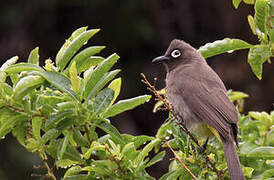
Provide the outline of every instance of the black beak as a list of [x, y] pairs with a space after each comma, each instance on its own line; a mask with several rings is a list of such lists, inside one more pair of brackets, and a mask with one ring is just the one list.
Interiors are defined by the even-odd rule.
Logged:
[[165, 61], [171, 59], [169, 57], [165, 56], [160, 56], [155, 58], [151, 61], [154, 62], [152, 63], [159, 62]]

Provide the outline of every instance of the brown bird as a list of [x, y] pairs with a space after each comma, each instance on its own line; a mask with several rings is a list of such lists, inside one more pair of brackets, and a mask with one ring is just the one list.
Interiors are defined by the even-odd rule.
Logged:
[[184, 41], [175, 39], [171, 43], [165, 54], [162, 56], [156, 58], [151, 62], [159, 62], [163, 63], [167, 72], [166, 79], [166, 91], [168, 100], [174, 110], [182, 119], [186, 127], [193, 133], [206, 138], [214, 136], [214, 135], [221, 140], [231, 180], [244, 180], [245, 178], [242, 172], [239, 159], [234, 144], [234, 140], [238, 147], [238, 140], [237, 136], [238, 132], [238, 112], [234, 105], [230, 100], [226, 93], [226, 89], [222, 81], [219, 77], [210, 67], [202, 56], [194, 48]]

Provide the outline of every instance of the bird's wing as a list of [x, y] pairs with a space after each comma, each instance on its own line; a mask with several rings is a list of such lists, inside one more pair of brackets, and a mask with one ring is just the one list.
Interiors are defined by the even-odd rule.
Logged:
[[[220, 86], [216, 86], [212, 87], [205, 83], [209, 81], [201, 81], [197, 82], [188, 83], [187, 89], [184, 89], [182, 93], [185, 93], [184, 100], [188, 106], [195, 115], [197, 117], [203, 121], [216, 129], [223, 137], [227, 137], [231, 132], [230, 130], [235, 128], [236, 132], [233, 132], [234, 135], [237, 134], [237, 125], [238, 118], [237, 111], [235, 107], [226, 94], [225, 89]], [[219, 82], [214, 82], [217, 83]]]

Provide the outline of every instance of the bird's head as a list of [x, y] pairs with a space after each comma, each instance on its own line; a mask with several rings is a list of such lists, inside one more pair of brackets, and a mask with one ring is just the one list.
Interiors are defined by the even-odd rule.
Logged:
[[159, 62], [163, 63], [166, 67], [168, 71], [172, 70], [173, 69], [179, 64], [188, 64], [194, 61], [196, 60], [194, 59], [200, 59], [201, 56], [200, 55], [196, 50], [196, 49], [191, 46], [187, 43], [182, 40], [174, 39], [170, 44], [167, 50], [164, 55], [157, 57], [152, 60], [153, 63]]

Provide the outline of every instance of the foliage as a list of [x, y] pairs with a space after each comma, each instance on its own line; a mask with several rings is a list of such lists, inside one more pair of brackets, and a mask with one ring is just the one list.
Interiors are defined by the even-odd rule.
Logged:
[[[198, 51], [206, 58], [226, 52], [231, 53], [236, 50], [249, 49], [248, 58], [248, 62], [252, 70], [258, 79], [262, 79], [262, 67], [264, 62], [268, 62], [271, 63], [271, 60], [274, 56], [274, 15], [273, 17], [274, 11], [274, 0], [244, 0], [245, 3], [250, 4], [254, 4], [254, 8], [255, 12], [254, 16], [248, 15], [248, 22], [253, 33], [253, 34], [257, 36], [261, 44], [252, 45], [242, 40], [238, 39], [231, 39], [227, 38], [213, 42], [214, 43], [209, 43], [199, 48]], [[238, 9], [239, 3], [240, 5], [241, 0], [232, 0], [234, 7]]]
[[[148, 101], [151, 96], [145, 95], [125, 100], [121, 100], [115, 103], [121, 88], [121, 78], [115, 78], [120, 71], [119, 69], [111, 70], [120, 57], [115, 53], [106, 58], [96, 55], [106, 47], [100, 46], [82, 47], [100, 30], [96, 29], [88, 30], [85, 26], [74, 31], [57, 53], [55, 60], [47, 59], [44, 66], [39, 65], [39, 51], [38, 47], [32, 50], [26, 63], [16, 63], [19, 57], [15, 56], [5, 62], [0, 69], [0, 137], [4, 138], [7, 134], [11, 133], [17, 138], [18, 142], [28, 150], [39, 155], [48, 171], [44, 178], [56, 179], [53, 169], [47, 165], [47, 161], [50, 157], [54, 159], [56, 168], [65, 168], [63, 179], [155, 179], [148, 174], [146, 169], [165, 158], [166, 141], [174, 149], [182, 161], [195, 176], [200, 179], [214, 179], [219, 178], [228, 179], [228, 174], [221, 145], [217, 139], [211, 139], [208, 144], [206, 152], [202, 153], [194, 144], [172, 117], [160, 127], [155, 137], [143, 135], [135, 136], [127, 134], [121, 134], [111, 123], [110, 118], [144, 103]], [[244, 174], [249, 179], [264, 179], [273, 178], [274, 142], [274, 110], [270, 114], [263, 112], [249, 112], [248, 115], [240, 114], [239, 127], [240, 147], [239, 154]], [[249, 49], [248, 61], [255, 75], [260, 79], [262, 78], [262, 64], [273, 56], [273, 43], [274, 39], [273, 24], [273, 1], [263, 0], [255, 0], [255, 16], [247, 16], [252, 32], [259, 38], [260, 44], [252, 45], [240, 39], [227, 39], [219, 40], [201, 47], [198, 51], [206, 58], [227, 52], [231, 53], [236, 50]], [[191, 179], [190, 175], [175, 158], [170, 163], [168, 172], [162, 176], [160, 180], [177, 179]], [[244, 93], [229, 90], [228, 95], [237, 106], [240, 112], [243, 108], [244, 100], [248, 95]], [[163, 105], [163, 101], [155, 104], [154, 112]], [[233, 5], [237, 8], [242, 0], [233, 0]], [[253, 0], [244, 0], [245, 3], [254, 3]], [[221, 171], [222, 177], [215, 173]], [[208, 159], [214, 166], [207, 164]], [[159, 93], [164, 96], [165, 90]], [[199, 139], [200, 144], [205, 140]]]
[[[120, 70], [110, 70], [120, 57], [115, 53], [106, 58], [94, 56], [106, 47], [102, 46], [92, 46], [77, 52], [91, 37], [99, 31], [98, 29], [87, 30], [87, 26], [75, 30], [58, 52], [56, 56], [56, 67], [52, 60], [46, 59], [44, 67], [39, 66], [39, 48], [32, 50], [26, 63], [16, 63], [19, 57], [14, 57], [8, 60], [1, 66], [0, 77], [1, 81], [0, 86], [0, 137], [4, 138], [8, 133], [12, 133], [23, 146], [31, 152], [37, 153], [45, 163], [49, 156], [55, 159], [56, 168], [67, 168], [64, 179], [83, 179], [100, 177], [122, 179], [138, 179], [142, 177], [146, 179], [151, 179], [145, 169], [163, 158], [165, 152], [160, 153], [150, 160], [147, 155], [155, 145], [159, 144], [160, 140], [156, 138], [147, 136], [133, 136], [126, 134], [122, 134], [113, 126], [108, 118], [116, 115], [149, 101], [150, 95], [145, 95], [121, 101], [114, 103], [120, 92], [121, 84], [121, 78], [114, 79]], [[98, 135], [98, 129], [105, 131], [105, 135]], [[55, 178], [53, 174], [49, 171], [46, 177]]]

